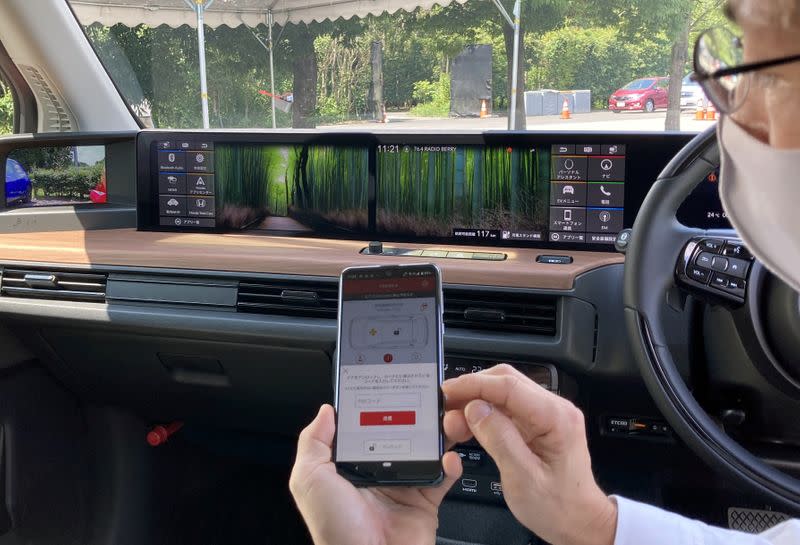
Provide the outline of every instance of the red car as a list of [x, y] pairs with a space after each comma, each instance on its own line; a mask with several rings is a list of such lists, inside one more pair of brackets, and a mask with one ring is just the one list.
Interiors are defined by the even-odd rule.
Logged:
[[635, 110], [652, 112], [659, 108], [666, 108], [668, 104], [668, 77], [648, 77], [635, 80], [616, 91], [609, 97], [608, 106], [610, 110], [616, 113]]

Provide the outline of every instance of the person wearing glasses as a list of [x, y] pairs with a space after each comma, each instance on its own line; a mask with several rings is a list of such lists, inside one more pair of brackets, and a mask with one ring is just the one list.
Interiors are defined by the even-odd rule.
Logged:
[[[800, 544], [800, 520], [789, 520], [757, 536], [717, 528], [641, 503], [603, 493], [593, 476], [582, 412], [569, 402], [545, 390], [510, 366], [503, 365], [444, 382], [447, 407], [443, 426], [450, 445], [475, 437], [494, 459], [500, 471], [506, 503], [517, 520], [552, 545], [723, 545]], [[741, 35], [718, 29], [703, 32], [695, 45], [695, 77], [722, 116], [717, 128], [721, 154], [720, 196], [729, 217], [750, 250], [774, 273], [800, 292], [800, 214], [795, 213], [800, 197], [800, 184], [796, 178], [800, 155], [800, 0], [729, 0], [726, 10], [741, 29]], [[335, 427], [333, 408], [326, 404], [300, 436], [296, 460], [289, 486], [316, 545], [399, 544], [434, 544], [439, 504], [462, 470], [458, 454], [449, 451], [444, 457], [445, 482], [434, 488], [357, 489], [337, 474], [330, 456]]]

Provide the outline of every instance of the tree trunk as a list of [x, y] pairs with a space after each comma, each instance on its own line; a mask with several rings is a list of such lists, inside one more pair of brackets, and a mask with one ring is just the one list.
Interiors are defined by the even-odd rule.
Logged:
[[301, 24], [297, 26], [292, 40], [293, 58], [293, 92], [294, 98], [292, 108], [292, 128], [315, 128], [315, 115], [317, 103], [317, 62], [314, 47], [314, 35], [307, 25]]
[[[519, 33], [518, 77], [517, 86], [516, 122], [515, 125], [516, 130], [526, 130], [526, 119], [524, 105], [525, 77], [524, 62], [524, 27], [521, 27]], [[505, 22], [502, 24], [504, 38], [507, 60], [507, 93], [509, 108], [511, 103], [511, 88], [513, 68], [514, 29]]]
[[381, 121], [383, 118], [384, 100], [383, 69], [382, 63], [383, 57], [383, 47], [381, 42], [376, 41], [371, 44], [370, 56], [371, 74], [371, 81], [369, 90], [368, 101], [373, 120]]
[[688, 55], [688, 49], [689, 19], [682, 26], [671, 49], [671, 63], [668, 96], [668, 106], [665, 124], [665, 130], [680, 130], [680, 97], [683, 78]]

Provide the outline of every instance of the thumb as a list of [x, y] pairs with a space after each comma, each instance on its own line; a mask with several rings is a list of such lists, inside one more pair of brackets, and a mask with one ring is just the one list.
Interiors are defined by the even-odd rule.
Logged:
[[501, 474], [516, 470], [524, 470], [531, 467], [531, 464], [535, 462], [535, 457], [521, 435], [518, 429], [509, 417], [499, 410], [495, 410], [492, 405], [482, 400], [474, 400], [467, 404], [464, 410], [467, 423], [475, 438], [487, 451], [497, 464]]

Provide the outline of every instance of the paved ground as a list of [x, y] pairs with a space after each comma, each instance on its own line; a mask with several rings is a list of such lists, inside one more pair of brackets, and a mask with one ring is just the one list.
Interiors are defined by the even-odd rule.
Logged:
[[[540, 116], [527, 118], [527, 130], [562, 131], [664, 131], [666, 111], [660, 111], [652, 113], [634, 112], [623, 112], [618, 114], [608, 111], [598, 111], [586, 114], [574, 114], [570, 120], [563, 120], [558, 116]], [[407, 112], [390, 112], [387, 124], [366, 121], [334, 125], [322, 125], [317, 128], [324, 129], [347, 130], [390, 131], [403, 130], [468, 131], [503, 130], [507, 128], [507, 121], [506, 117], [474, 118], [416, 118], [409, 116]], [[681, 131], [698, 132], [712, 125], [713, 121], [695, 121], [693, 112], [681, 114]]]

